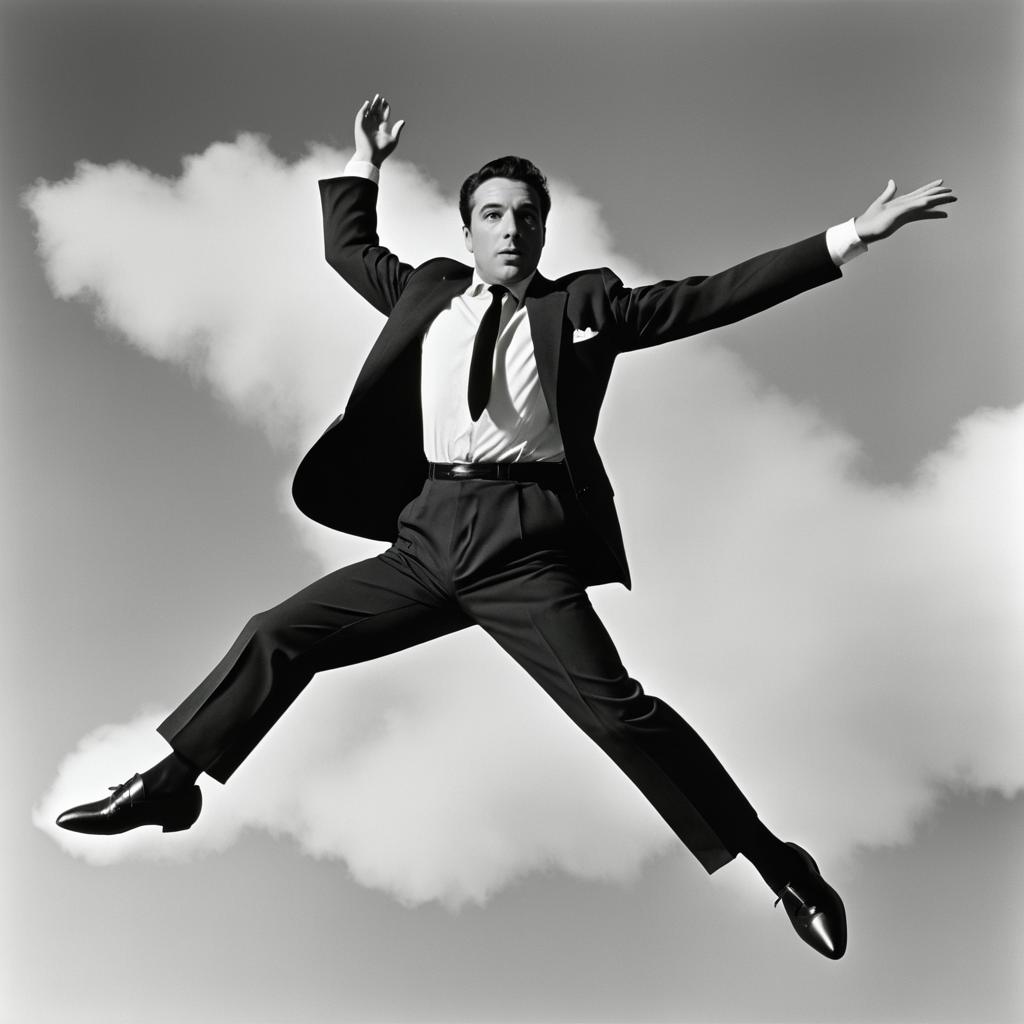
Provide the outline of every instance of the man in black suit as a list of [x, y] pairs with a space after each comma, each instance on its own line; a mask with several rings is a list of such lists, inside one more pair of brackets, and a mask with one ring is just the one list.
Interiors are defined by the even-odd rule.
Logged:
[[220, 664], [159, 728], [173, 753], [102, 800], [64, 812], [57, 824], [83, 833], [112, 834], [150, 823], [169, 831], [191, 827], [201, 809], [200, 772], [224, 783], [317, 672], [374, 658], [477, 623], [484, 628], [627, 774], [710, 873], [741, 853], [751, 861], [784, 906], [799, 936], [822, 954], [838, 960], [846, 946], [845, 908], [806, 851], [771, 834], [700, 736], [674, 711], [630, 678], [586, 594], [587, 585], [630, 580], [609, 482], [593, 438], [614, 359], [622, 352], [649, 347], [733, 322], [840, 276], [840, 263], [909, 221], [945, 217], [939, 207], [955, 198], [937, 181], [897, 199], [893, 182], [859, 218], [712, 276], [627, 288], [608, 268], [582, 271], [551, 282], [538, 273], [550, 201], [544, 176], [530, 162], [514, 156], [490, 162], [464, 182], [460, 197], [465, 239], [475, 267], [440, 258], [412, 268], [380, 245], [375, 227], [379, 169], [396, 145], [404, 122], [391, 123], [388, 102], [378, 95], [362, 105], [355, 119], [355, 156], [343, 176], [321, 182], [327, 260], [346, 281], [388, 318], [357, 379], [345, 412], [307, 454], [296, 475], [293, 494], [302, 511], [333, 528], [392, 543], [381, 555], [335, 571], [250, 621]]

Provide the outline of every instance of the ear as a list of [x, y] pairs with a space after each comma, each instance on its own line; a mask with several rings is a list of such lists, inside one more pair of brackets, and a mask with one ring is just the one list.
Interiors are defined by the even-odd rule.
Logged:
[[471, 231], [469, 227], [463, 225], [463, 234], [465, 247], [469, 253], [473, 253], [474, 250]]

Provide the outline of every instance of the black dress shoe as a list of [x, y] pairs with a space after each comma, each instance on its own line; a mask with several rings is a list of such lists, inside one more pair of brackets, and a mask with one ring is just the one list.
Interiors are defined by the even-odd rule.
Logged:
[[202, 795], [199, 786], [194, 786], [169, 796], [146, 797], [142, 776], [137, 774], [119, 787], [110, 787], [112, 795], [105, 799], [75, 807], [62, 813], [55, 822], [58, 826], [75, 832], [98, 835], [110, 835], [122, 833], [143, 825], [161, 825], [164, 832], [181, 831], [190, 828], [198, 818], [202, 805]]
[[840, 959], [846, 951], [847, 939], [846, 916], [843, 902], [834, 889], [824, 881], [814, 860], [805, 850], [793, 843], [785, 844], [795, 851], [808, 871], [796, 881], [790, 882], [778, 891], [776, 905], [781, 901], [795, 930], [802, 940], [824, 956], [834, 960]]

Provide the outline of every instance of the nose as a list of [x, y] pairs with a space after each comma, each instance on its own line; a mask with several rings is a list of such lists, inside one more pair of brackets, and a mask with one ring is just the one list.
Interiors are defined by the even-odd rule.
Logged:
[[504, 237], [509, 238], [514, 238], [518, 236], [519, 232], [519, 226], [516, 218], [514, 212], [508, 211], [504, 217], [503, 230]]

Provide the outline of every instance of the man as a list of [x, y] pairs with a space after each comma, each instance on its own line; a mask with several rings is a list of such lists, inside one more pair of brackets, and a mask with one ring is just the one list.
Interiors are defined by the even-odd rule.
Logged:
[[327, 261], [388, 320], [361, 370], [346, 409], [305, 457], [295, 478], [294, 495], [303, 512], [336, 529], [392, 542], [380, 556], [337, 570], [250, 621], [215, 671], [159, 726], [173, 753], [102, 800], [66, 811], [57, 824], [84, 833], [115, 834], [148, 823], [175, 831], [190, 827], [201, 811], [200, 772], [224, 783], [317, 671], [371, 659], [474, 624], [481, 625], [622, 768], [710, 873], [742, 852], [778, 896], [800, 938], [827, 957], [839, 959], [847, 947], [844, 906], [806, 851], [771, 834], [702, 739], [674, 711], [630, 678], [585, 593], [592, 583], [630, 580], [610, 487], [593, 435], [614, 360], [619, 354], [725, 325], [840, 276], [839, 264], [908, 222], [947, 216], [939, 207], [956, 199], [937, 181], [897, 199], [893, 182], [859, 218], [712, 276], [629, 289], [608, 269], [587, 270], [551, 282], [538, 273], [550, 203], [545, 177], [530, 162], [514, 156], [491, 162], [465, 181], [459, 198], [465, 241], [475, 267], [439, 258], [414, 269], [380, 245], [375, 227], [379, 169], [397, 144], [404, 122], [391, 123], [389, 103], [379, 95], [362, 105], [355, 120], [355, 155], [342, 177], [321, 181]]

